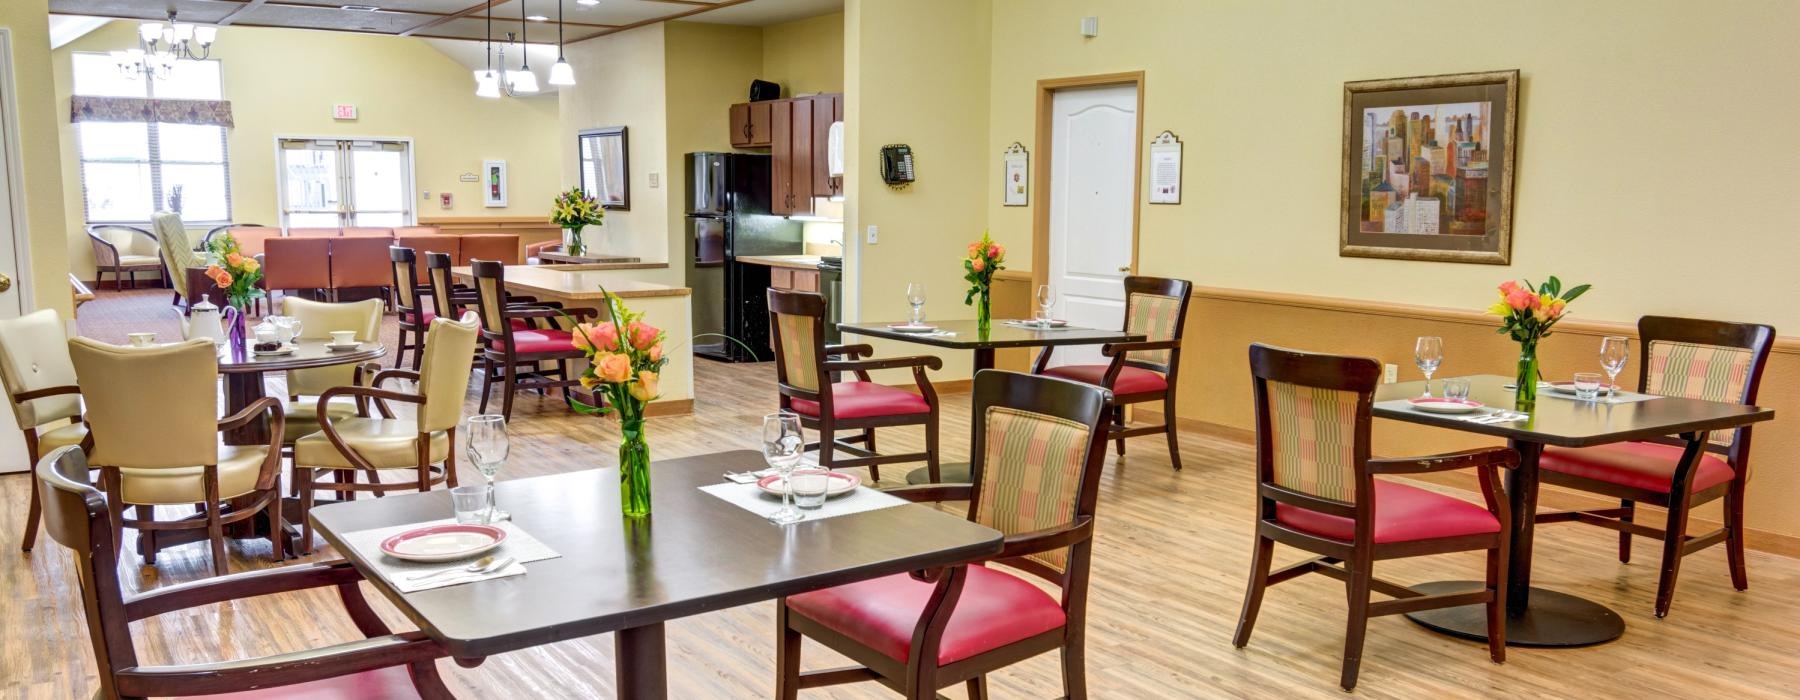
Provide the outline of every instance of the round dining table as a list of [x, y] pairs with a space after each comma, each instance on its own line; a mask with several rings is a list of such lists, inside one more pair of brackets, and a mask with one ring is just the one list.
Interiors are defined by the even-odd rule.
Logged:
[[[234, 415], [255, 401], [266, 396], [265, 373], [358, 363], [379, 359], [386, 354], [386, 347], [378, 342], [363, 342], [353, 349], [331, 349], [327, 338], [297, 338], [290, 342], [294, 350], [284, 354], [258, 354], [248, 349], [240, 360], [230, 350], [221, 348], [217, 369], [225, 381], [226, 415]], [[261, 417], [240, 428], [224, 431], [223, 440], [226, 445], [268, 445], [270, 436], [266, 417]]]

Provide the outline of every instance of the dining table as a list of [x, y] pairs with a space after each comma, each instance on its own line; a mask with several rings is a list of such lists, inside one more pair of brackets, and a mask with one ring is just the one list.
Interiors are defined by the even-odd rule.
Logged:
[[[1628, 441], [1675, 438], [1684, 446], [1681, 469], [1692, 469], [1698, 463], [1710, 433], [1773, 419], [1774, 411], [1757, 406], [1674, 397], [1634, 394], [1588, 400], [1559, 393], [1541, 384], [1533, 406], [1517, 407], [1513, 378], [1493, 375], [1466, 376], [1470, 386], [1469, 398], [1487, 408], [1524, 413], [1520, 420], [1492, 420], [1504, 416], [1430, 413], [1416, 408], [1408, 400], [1425, 394], [1426, 382], [1416, 381], [1382, 385], [1376, 392], [1372, 412], [1376, 417], [1502, 438], [1519, 453], [1519, 465], [1506, 473], [1506, 490], [1512, 523], [1506, 609], [1508, 615], [1506, 635], [1508, 645], [1540, 647], [1576, 647], [1608, 642], [1624, 634], [1624, 619], [1601, 603], [1566, 593], [1532, 586], [1532, 559], [1539, 486], [1539, 458], [1546, 446], [1581, 448]], [[1485, 640], [1487, 625], [1482, 604], [1408, 613], [1409, 618], [1429, 629], [1465, 639]], [[1461, 592], [1486, 585], [1475, 581], [1442, 581], [1412, 587], [1424, 594]]]
[[[367, 362], [381, 358], [386, 354], [386, 346], [377, 342], [364, 342], [351, 349], [332, 349], [329, 338], [301, 338], [291, 340], [292, 351], [281, 354], [259, 354], [248, 348], [241, 358], [222, 345], [218, 360], [218, 371], [225, 381], [226, 415], [233, 415], [267, 394], [265, 381], [267, 373]], [[222, 437], [225, 444], [236, 446], [269, 445], [270, 437], [266, 417], [260, 417], [239, 428], [224, 431]]]
[[452, 514], [451, 494], [443, 490], [329, 504], [312, 509], [316, 529], [407, 617], [462, 665], [472, 667], [493, 655], [606, 632], [615, 634], [616, 693], [621, 699], [667, 697], [664, 626], [667, 621], [867, 579], [965, 564], [1000, 552], [1002, 533], [926, 505], [911, 503], [781, 525], [699, 488], [725, 482], [724, 473], [762, 468], [761, 453], [744, 450], [653, 461], [652, 514], [642, 518], [624, 518], [619, 505], [619, 471], [614, 467], [503, 481], [496, 484], [496, 503], [512, 513], [512, 524], [556, 552], [556, 557], [529, 562], [525, 574], [404, 593], [379, 573], [375, 559], [386, 555], [346, 546], [346, 536], [360, 531], [442, 520]]
[[[1144, 341], [1148, 337], [1141, 333], [1070, 326], [1039, 328], [1023, 323], [994, 320], [984, 333], [974, 319], [936, 322], [932, 333], [897, 330], [896, 323], [839, 323], [839, 332], [972, 352], [972, 373], [994, 368], [997, 349], [1103, 344]], [[968, 463], [940, 464], [937, 481], [945, 483], [968, 483], [970, 479]], [[933, 483], [929, 468], [918, 468], [905, 477], [909, 484]]]

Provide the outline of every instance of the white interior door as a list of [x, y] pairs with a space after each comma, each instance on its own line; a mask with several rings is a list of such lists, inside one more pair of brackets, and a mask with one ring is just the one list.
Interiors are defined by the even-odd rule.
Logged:
[[282, 139], [278, 141], [280, 189], [284, 227], [397, 227], [413, 225], [411, 143], [392, 139]]
[[[1137, 85], [1129, 84], [1058, 90], [1053, 97], [1049, 233], [1050, 243], [1048, 280], [1057, 296], [1056, 313], [1073, 325], [1110, 329], [1123, 327], [1125, 301], [1122, 280], [1132, 266], [1137, 150], [1139, 141]], [[1052, 356], [1052, 365], [1105, 363], [1097, 346], [1059, 348]]]
[[[20, 156], [15, 86], [13, 82], [11, 36], [5, 28], [0, 28], [0, 273], [12, 280], [11, 288], [0, 294], [0, 318], [12, 318], [21, 314], [29, 300], [29, 274], [21, 274], [21, 263], [29, 259], [23, 254], [24, 216], [24, 196]], [[16, 422], [9, 402], [0, 402], [0, 456], [0, 473], [28, 471], [31, 467], [21, 431], [14, 429]]]

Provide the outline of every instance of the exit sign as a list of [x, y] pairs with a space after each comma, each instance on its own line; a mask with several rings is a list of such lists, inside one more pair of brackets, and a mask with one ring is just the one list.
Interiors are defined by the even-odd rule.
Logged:
[[333, 108], [333, 118], [339, 120], [353, 120], [357, 119], [357, 107], [353, 104], [336, 104]]

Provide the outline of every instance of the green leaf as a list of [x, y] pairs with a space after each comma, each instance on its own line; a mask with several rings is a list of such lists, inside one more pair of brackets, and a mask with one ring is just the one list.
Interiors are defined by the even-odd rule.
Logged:
[[1565, 302], [1572, 302], [1593, 287], [1591, 284], [1582, 284], [1570, 289], [1568, 293], [1562, 297]]
[[1546, 293], [1556, 297], [1561, 289], [1561, 282], [1556, 276], [1552, 275], [1549, 278], [1546, 284]]

